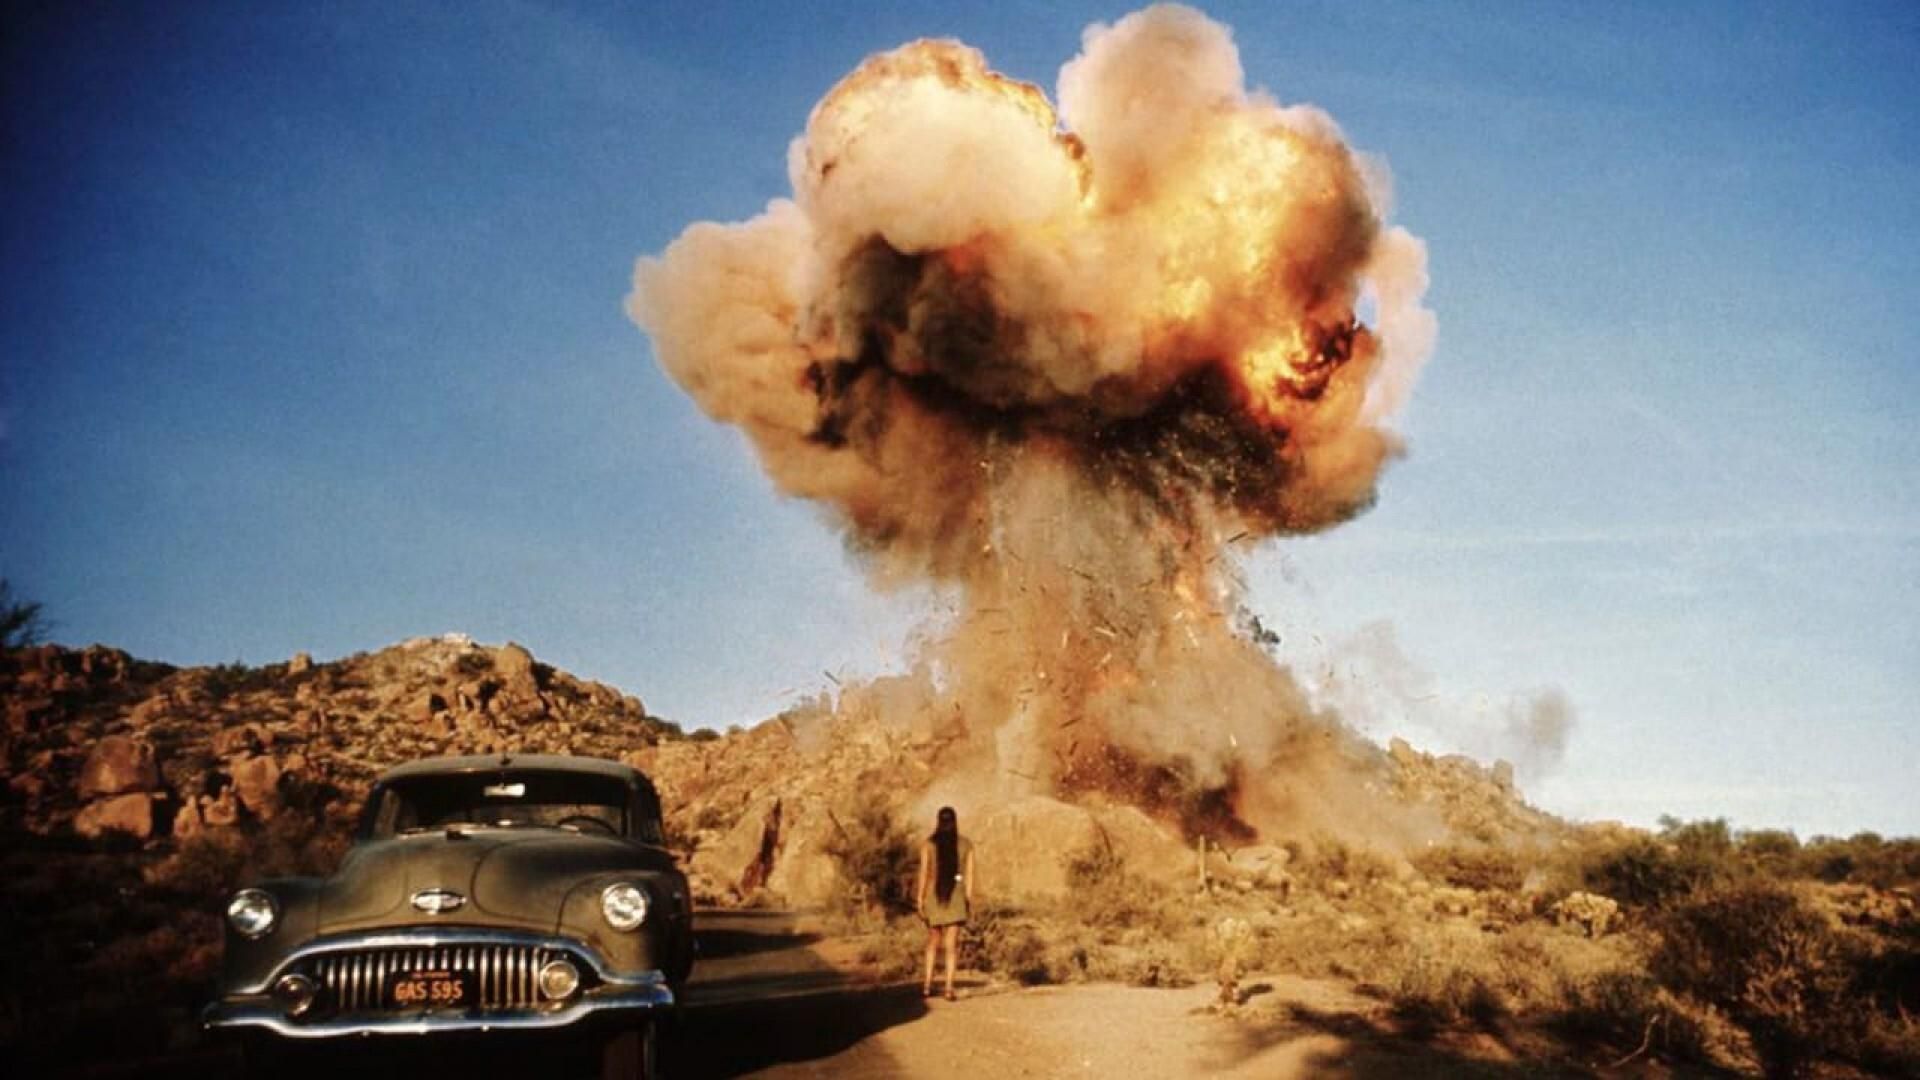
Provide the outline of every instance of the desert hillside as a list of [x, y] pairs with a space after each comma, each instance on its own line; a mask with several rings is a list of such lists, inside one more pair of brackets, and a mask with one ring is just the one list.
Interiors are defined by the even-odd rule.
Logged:
[[[1920, 1067], [1920, 921], [1915, 906], [1920, 844], [1863, 835], [1843, 840], [1730, 830], [1723, 821], [1673, 822], [1659, 832], [1564, 822], [1525, 804], [1504, 766], [1348, 740], [1341, 769], [1363, 795], [1354, 829], [1249, 835], [1224, 814], [1195, 813], [1179, 791], [1134, 804], [1112, 790], [1053, 793], [981, 783], [963, 717], [928, 701], [908, 676], [843, 688], [744, 730], [687, 736], [626, 693], [555, 670], [516, 645], [486, 646], [448, 635], [318, 664], [305, 656], [263, 667], [174, 668], [106, 648], [37, 647], [0, 653], [5, 841], [0, 936], [8, 945], [0, 1038], [21, 1061], [62, 1067], [198, 1053], [193, 1017], [218, 962], [219, 901], [244, 878], [326, 871], [338, 857], [370, 779], [386, 766], [428, 755], [480, 752], [561, 752], [623, 759], [648, 770], [663, 791], [670, 837], [707, 905], [812, 909], [832, 930], [843, 966], [880, 986], [915, 977], [918, 928], [907, 896], [916, 843], [938, 805], [954, 803], [980, 851], [976, 921], [962, 948], [971, 979], [998, 988], [1093, 983], [1206, 988], [1214, 1011], [1253, 1036], [1323, 1023], [1258, 988], [1305, 978], [1359, 995], [1382, 1030], [1487, 1062], [1586, 1070], [1628, 1060], [1641, 1070], [1897, 1075]], [[1368, 804], [1393, 830], [1367, 829]]]
[[208, 828], [270, 822], [289, 807], [330, 820], [352, 811], [375, 774], [395, 763], [440, 753], [551, 752], [619, 758], [679, 731], [648, 714], [640, 701], [608, 686], [578, 679], [538, 662], [521, 645], [481, 646], [460, 635], [416, 640], [318, 665], [304, 653], [278, 665], [175, 668], [97, 645], [76, 651], [49, 645], [13, 651], [0, 658], [0, 693], [5, 700], [8, 827], [36, 834], [186, 839]]

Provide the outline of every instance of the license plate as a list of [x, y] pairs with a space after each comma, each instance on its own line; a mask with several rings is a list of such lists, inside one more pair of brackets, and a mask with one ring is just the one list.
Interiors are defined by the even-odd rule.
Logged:
[[399, 1009], [438, 1008], [464, 1008], [473, 1004], [476, 997], [472, 973], [442, 970], [397, 971], [388, 977], [384, 997], [389, 1007]]

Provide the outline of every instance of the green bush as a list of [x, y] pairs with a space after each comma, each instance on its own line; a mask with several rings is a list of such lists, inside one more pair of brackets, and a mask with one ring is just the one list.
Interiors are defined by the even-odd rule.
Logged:
[[1073, 899], [1074, 914], [1088, 927], [1105, 936], [1129, 930], [1170, 934], [1179, 929], [1183, 914], [1170, 889], [1159, 881], [1146, 879], [1129, 871], [1120, 857], [1103, 838], [1096, 838], [1084, 847], [1067, 853], [1061, 862]]
[[1468, 888], [1483, 892], [1492, 891], [1519, 892], [1526, 878], [1526, 868], [1517, 854], [1512, 851], [1500, 848], [1462, 845], [1446, 845], [1426, 849], [1412, 859], [1413, 864], [1425, 877], [1456, 887]]
[[972, 922], [961, 936], [959, 963], [966, 968], [1000, 976], [1024, 985], [1036, 985], [1059, 981], [1063, 973], [1049, 963], [1048, 940], [1034, 919], [1024, 916], [1016, 909], [996, 903], [988, 903], [976, 908]]
[[1417, 1034], [1424, 1034], [1465, 1020], [1481, 1028], [1492, 1028], [1508, 1011], [1506, 1003], [1481, 973], [1433, 956], [1412, 957], [1399, 972], [1394, 982], [1387, 987], [1395, 1016]]
[[847, 889], [843, 902], [850, 908], [876, 910], [887, 915], [909, 914], [914, 910], [913, 890], [918, 869], [916, 847], [912, 835], [896, 821], [888, 804], [878, 794], [869, 794], [845, 814], [832, 817], [836, 827], [826, 843], [826, 852], [836, 861]]
[[1862, 832], [1848, 838], [1816, 837], [1800, 848], [1799, 861], [1800, 874], [1831, 883], [1848, 882], [1870, 885], [1880, 888], [1913, 887], [1920, 884], [1920, 838], [1901, 838], [1889, 841], [1872, 832]]
[[1749, 1031], [1770, 1072], [1792, 1072], [1814, 1058], [1836, 1050], [1845, 1041], [1843, 1029], [1855, 1020], [1848, 990], [1851, 979], [1847, 940], [1789, 889], [1756, 879], [1701, 890], [1666, 913], [1659, 924], [1661, 941], [1653, 956], [1652, 971], [1666, 985], [1722, 1008]]
[[1734, 869], [1730, 859], [1697, 846], [1689, 849], [1652, 837], [1634, 837], [1594, 853], [1579, 869], [1580, 886], [1639, 909], [1659, 909], [1698, 889], [1722, 879]]
[[1800, 862], [1801, 846], [1793, 831], [1765, 829], [1739, 832], [1736, 838], [1736, 845], [1743, 862], [1753, 869], [1777, 877], [1789, 877], [1796, 873]]

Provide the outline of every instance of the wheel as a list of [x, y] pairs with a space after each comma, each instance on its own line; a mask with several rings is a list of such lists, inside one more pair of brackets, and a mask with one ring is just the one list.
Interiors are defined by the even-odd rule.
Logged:
[[601, 1074], [602, 1080], [657, 1080], [658, 1024], [650, 1019], [641, 1022], [636, 1028], [622, 1031], [608, 1037], [603, 1045]]

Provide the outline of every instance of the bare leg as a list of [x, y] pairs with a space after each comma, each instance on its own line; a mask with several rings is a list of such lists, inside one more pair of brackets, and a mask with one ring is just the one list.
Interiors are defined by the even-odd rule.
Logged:
[[949, 998], [954, 997], [954, 985], [957, 955], [957, 941], [959, 925], [944, 926], [943, 933], [946, 955], [945, 984], [946, 993]]
[[929, 995], [931, 991], [936, 953], [941, 938], [942, 930], [930, 926], [925, 951], [923, 969], [923, 996]]

